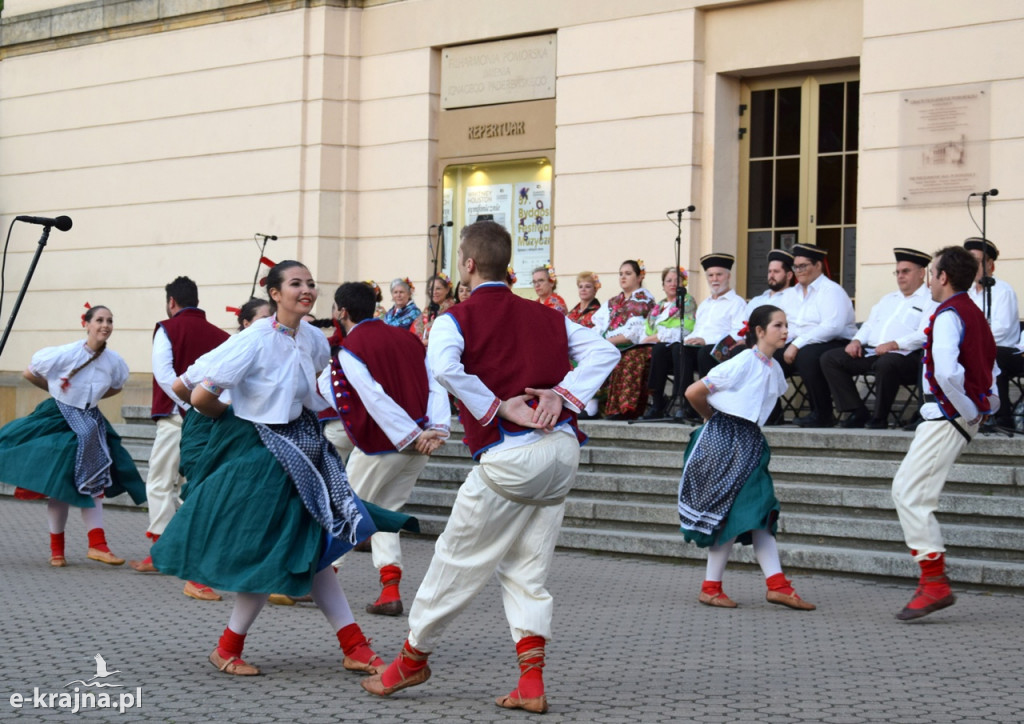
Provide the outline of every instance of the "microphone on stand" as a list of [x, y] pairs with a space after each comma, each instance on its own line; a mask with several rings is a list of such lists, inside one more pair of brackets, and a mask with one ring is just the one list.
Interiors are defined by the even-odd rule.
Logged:
[[22, 215], [15, 218], [15, 221], [20, 221], [33, 224], [37, 224], [50, 227], [55, 227], [60, 231], [65, 232], [71, 228], [73, 224], [72, 219], [67, 216], [59, 216], [55, 218], [39, 217]]
[[990, 190], [981, 192], [977, 192], [969, 194], [970, 197], [986, 197], [990, 196], [993, 197], [998, 196], [999, 192], [998, 189], [992, 189]]
[[681, 209], [669, 210], [666, 215], [680, 214], [685, 213], [690, 213], [695, 212], [696, 208], [693, 204]]
[[279, 238], [275, 235], [268, 235], [257, 232], [256, 232], [255, 236], [259, 236], [264, 238], [264, 240], [276, 240]]

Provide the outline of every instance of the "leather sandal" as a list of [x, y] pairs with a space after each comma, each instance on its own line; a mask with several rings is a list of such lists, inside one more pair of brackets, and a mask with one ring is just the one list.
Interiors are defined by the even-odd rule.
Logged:
[[365, 643], [356, 648], [353, 653], [365, 649], [369, 654], [366, 661], [361, 661], [353, 656], [345, 655], [343, 661], [343, 667], [347, 670], [364, 672], [372, 674], [382, 674], [387, 667], [383, 660], [374, 652], [370, 646], [370, 640], [366, 638]]
[[518, 688], [510, 694], [496, 698], [495, 703], [500, 707], [508, 709], [521, 709], [535, 713], [544, 713], [548, 711], [548, 706], [546, 695], [534, 698], [522, 698], [518, 696]]
[[118, 566], [125, 564], [125, 559], [119, 557], [109, 551], [102, 551], [96, 548], [88, 548], [87, 558], [93, 560], [110, 565]]
[[149, 572], [158, 572], [158, 571], [153, 564], [151, 558], [148, 557], [140, 561], [132, 560], [128, 562], [129, 567], [138, 572], [146, 573]]
[[368, 604], [365, 609], [367, 613], [376, 615], [397, 616], [402, 614], [404, 610], [403, 602], [399, 599], [384, 603], [376, 603]]
[[191, 581], [187, 581], [183, 590], [184, 595], [198, 600], [211, 601], [216, 601], [223, 600], [221, 596], [207, 586]]
[[802, 599], [795, 593], [788, 595], [778, 591], [768, 590], [766, 593], [766, 600], [771, 603], [783, 605], [796, 610], [803, 610], [807, 611], [816, 610], [816, 606]]
[[67, 565], [65, 556], [61, 555], [51, 555], [49, 562], [50, 566], [55, 567], [64, 567]]
[[[359, 685], [371, 694], [382, 697], [386, 697], [402, 689], [421, 684], [429, 680], [431, 673], [429, 666], [425, 664], [422, 668], [413, 672], [406, 678], [399, 666], [398, 671], [400, 679], [397, 683], [389, 687], [384, 686], [382, 682], [382, 672], [362, 680]], [[405, 658], [411, 661], [425, 661], [429, 653], [419, 657], [409, 652], [403, 647], [398, 658]]]
[[233, 656], [228, 659], [225, 659], [219, 655], [216, 647], [211, 653], [208, 660], [220, 671], [231, 675], [248, 676], [260, 675], [260, 671], [258, 667], [247, 663], [237, 656]]
[[738, 604], [733, 601], [723, 592], [713, 594], [709, 594], [702, 591], [699, 595], [698, 599], [701, 604], [707, 605], [712, 607], [733, 608], [737, 608]]

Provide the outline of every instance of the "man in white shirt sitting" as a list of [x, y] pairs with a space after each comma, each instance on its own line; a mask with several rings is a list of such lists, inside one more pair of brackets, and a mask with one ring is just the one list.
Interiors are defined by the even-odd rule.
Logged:
[[[897, 290], [884, 296], [872, 309], [867, 320], [845, 348], [829, 350], [821, 357], [821, 369], [829, 385], [837, 411], [851, 413], [841, 427], [856, 428], [886, 429], [891, 408], [901, 384], [914, 384], [919, 378], [921, 351], [929, 318], [936, 305], [925, 282], [925, 273], [931, 258], [929, 254], [908, 248], [895, 248]], [[873, 412], [868, 411], [856, 389], [854, 376], [873, 373], [875, 380], [875, 402]]]
[[964, 246], [978, 262], [979, 267], [974, 283], [968, 292], [969, 297], [985, 312], [985, 286], [991, 288], [989, 322], [997, 348], [997, 364], [1001, 371], [997, 379], [997, 388], [1001, 405], [994, 424], [1004, 427], [1013, 427], [1013, 412], [1008, 395], [1009, 391], [1009, 379], [1024, 373], [1024, 359], [1018, 346], [1021, 340], [1019, 309], [1017, 297], [1012, 286], [1003, 280], [994, 278], [995, 262], [1000, 252], [992, 241], [976, 237], [965, 239]]
[[[684, 339], [680, 354], [681, 381], [679, 389], [684, 389], [692, 382], [695, 369], [703, 377], [719, 362], [710, 354], [715, 345], [743, 325], [746, 302], [731, 289], [731, 270], [735, 262], [733, 254], [713, 253], [702, 257], [700, 262], [704, 270], [711, 296], [699, 304], [696, 312], [694, 329]], [[699, 420], [698, 416], [690, 409], [676, 411], [675, 419]]]
[[811, 413], [793, 421], [801, 427], [831, 427], [834, 423], [829, 387], [820, 366], [821, 356], [830, 349], [843, 348], [856, 333], [852, 302], [844, 290], [824, 274], [824, 266], [827, 250], [811, 244], [798, 244], [793, 246], [794, 262], [793, 268], [798, 284], [789, 294], [786, 310], [789, 327], [788, 345], [775, 354], [787, 377], [797, 374], [802, 378], [811, 407]]

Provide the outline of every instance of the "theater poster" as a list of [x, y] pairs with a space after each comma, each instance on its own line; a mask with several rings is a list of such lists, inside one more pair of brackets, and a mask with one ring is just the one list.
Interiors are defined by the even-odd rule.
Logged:
[[516, 270], [518, 279], [516, 287], [529, 287], [532, 283], [532, 270], [551, 261], [551, 228], [552, 220], [551, 181], [530, 181], [516, 183], [515, 204], [515, 227], [509, 230], [513, 238], [513, 265]]

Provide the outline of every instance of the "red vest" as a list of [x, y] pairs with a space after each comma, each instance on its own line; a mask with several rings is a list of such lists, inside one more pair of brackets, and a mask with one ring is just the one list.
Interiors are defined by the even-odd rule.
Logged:
[[[350, 353], [364, 364], [372, 377], [397, 404], [423, 429], [428, 428], [427, 410], [429, 390], [425, 361], [425, 349], [419, 338], [398, 327], [390, 327], [380, 319], [369, 319], [354, 326], [345, 337], [342, 354]], [[355, 446], [368, 455], [396, 452], [396, 447], [368, 412], [358, 393], [343, 374], [337, 355], [331, 359], [331, 389], [347, 433]]]
[[963, 324], [963, 334], [959, 347], [958, 363], [965, 369], [964, 382], [965, 392], [983, 415], [992, 411], [989, 399], [992, 382], [992, 372], [996, 354], [996, 347], [990, 327], [983, 313], [965, 292], [960, 292], [939, 305], [930, 319], [929, 326], [926, 330], [927, 340], [924, 346], [925, 377], [931, 393], [948, 419], [956, 418], [959, 414], [934, 379], [934, 361], [929, 351], [933, 340], [932, 329], [936, 318], [939, 314], [951, 312], [957, 315]]
[[[172, 363], [175, 374], [180, 375], [202, 355], [215, 348], [229, 338], [228, 333], [206, 321], [205, 312], [197, 308], [187, 308], [180, 311], [173, 317], [156, 324], [153, 335], [162, 327], [170, 342], [173, 359]], [[154, 377], [151, 415], [154, 420], [176, 413], [176, 405], [159, 386]]]
[[[558, 385], [571, 370], [564, 315], [543, 305], [517, 296], [502, 284], [477, 287], [466, 302], [454, 305], [447, 313], [454, 317], [464, 340], [462, 363], [467, 373], [478, 377], [501, 401], [523, 394], [527, 387], [549, 389]], [[530, 430], [495, 416], [488, 425], [482, 425], [459, 400], [458, 405], [466, 436], [465, 441], [475, 459], [488, 448], [501, 442], [505, 435], [521, 434]], [[576, 429], [576, 414], [564, 406], [558, 424], [569, 421], [582, 443], [586, 438]]]

